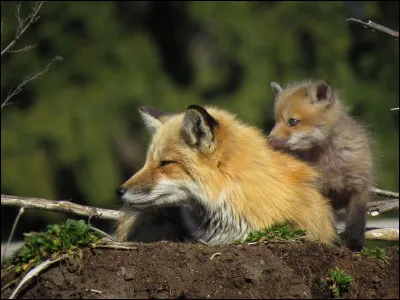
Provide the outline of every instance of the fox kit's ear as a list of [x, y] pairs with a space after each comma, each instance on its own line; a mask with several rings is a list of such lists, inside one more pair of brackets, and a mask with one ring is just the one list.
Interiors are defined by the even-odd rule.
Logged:
[[318, 80], [312, 85], [311, 90], [311, 96], [312, 104], [317, 103], [324, 103], [328, 104], [328, 105], [334, 101], [333, 92], [331, 85], [326, 81], [322, 80]]
[[163, 112], [151, 107], [145, 106], [141, 106], [138, 110], [146, 126], [150, 131], [151, 133], [155, 133], [172, 114]]
[[214, 131], [216, 126], [218, 126], [218, 122], [202, 107], [197, 105], [189, 105], [185, 113], [182, 125], [182, 134], [185, 141], [190, 145], [196, 146], [200, 148], [203, 152], [210, 153], [215, 149], [215, 140]]
[[275, 82], [271, 82], [270, 85], [276, 99], [279, 96], [282, 91], [282, 87], [277, 83]]

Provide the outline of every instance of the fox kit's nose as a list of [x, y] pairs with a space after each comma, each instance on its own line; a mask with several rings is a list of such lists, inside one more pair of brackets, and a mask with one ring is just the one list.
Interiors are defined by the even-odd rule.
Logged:
[[125, 192], [127, 191], [126, 188], [122, 187], [118, 187], [116, 190], [117, 195], [120, 197], [122, 197]]
[[268, 136], [267, 139], [271, 145], [273, 147], [279, 149], [279, 148], [283, 148], [285, 143], [285, 141], [277, 138], [274, 138], [270, 136]]

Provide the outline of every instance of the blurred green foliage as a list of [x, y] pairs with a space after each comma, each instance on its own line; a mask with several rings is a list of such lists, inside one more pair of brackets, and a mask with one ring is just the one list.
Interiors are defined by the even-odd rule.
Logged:
[[[273, 126], [271, 80], [283, 84], [312, 77], [326, 79], [341, 91], [345, 102], [373, 134], [375, 143], [377, 187], [398, 191], [398, 111], [389, 111], [393, 107], [398, 107], [398, 41], [386, 35], [346, 21], [350, 17], [371, 20], [398, 31], [399, 1], [345, 2], [258, 1], [236, 2], [110, 2], [51, 2], [44, 3], [40, 13], [40, 18], [20, 39], [15, 49], [28, 44], [37, 44], [34, 49], [26, 52], [8, 53], [1, 58], [1, 96], [4, 100], [9, 90], [18, 85], [27, 74], [39, 71], [57, 54], [65, 59], [41, 78], [30, 83], [1, 111], [1, 193], [56, 199], [71, 199], [75, 202], [104, 207], [117, 207], [119, 201], [115, 195], [115, 189], [142, 167], [149, 138], [137, 110], [140, 105], [150, 105], [166, 111], [182, 111], [190, 104], [215, 104], [232, 111], [245, 121], [269, 131]], [[15, 16], [16, 2], [1, 2], [2, 26], [2, 49], [13, 39], [17, 23]], [[22, 2], [22, 13], [29, 13], [31, 2]]]

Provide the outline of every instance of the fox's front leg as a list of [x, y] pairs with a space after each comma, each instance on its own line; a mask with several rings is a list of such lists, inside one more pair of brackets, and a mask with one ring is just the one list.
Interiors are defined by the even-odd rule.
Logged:
[[347, 247], [354, 251], [360, 251], [365, 245], [365, 238], [366, 216], [366, 205], [369, 197], [369, 193], [368, 189], [364, 189], [366, 190], [361, 192], [357, 191], [352, 194], [350, 200], [346, 209], [346, 226], [344, 236], [345, 242]]

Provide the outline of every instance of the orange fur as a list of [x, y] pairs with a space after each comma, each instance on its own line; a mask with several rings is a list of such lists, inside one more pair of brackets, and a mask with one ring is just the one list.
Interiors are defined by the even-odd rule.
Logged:
[[277, 148], [286, 150], [308, 162], [321, 172], [321, 186], [323, 194], [330, 198], [335, 209], [347, 208], [345, 240], [348, 247], [355, 250], [360, 250], [364, 245], [365, 241], [366, 205], [369, 198], [369, 189], [372, 185], [373, 178], [372, 171], [373, 167], [372, 154], [369, 135], [364, 128], [348, 115], [336, 90], [328, 83], [322, 80], [310, 80], [292, 84], [283, 89], [276, 83], [270, 83], [275, 95], [275, 125], [268, 137], [271, 144]]
[[[148, 202], [148, 207], [152, 207], [152, 200], [146, 198], [160, 182], [167, 182], [192, 191], [188, 198], [193, 197], [204, 206], [207, 211], [222, 211], [223, 218], [232, 218], [233, 226], [243, 220], [247, 235], [251, 231], [263, 229], [277, 223], [288, 222], [296, 228], [305, 229], [310, 239], [328, 243], [332, 242], [335, 236], [333, 225], [333, 215], [328, 201], [318, 191], [319, 174], [315, 169], [287, 154], [273, 150], [260, 130], [241, 122], [228, 112], [214, 107], [205, 107], [206, 111], [219, 123], [214, 129], [206, 128], [203, 136], [211, 138], [205, 142], [190, 144], [182, 135], [185, 113], [171, 115], [167, 117], [159, 118], [160, 123], [154, 134], [147, 155], [144, 167], [121, 186], [125, 192], [121, 198], [135, 209], [139, 208], [134, 197], [126, 194], [139, 195]], [[217, 243], [233, 242], [230, 237], [219, 239]], [[120, 231], [124, 232], [127, 226], [119, 224]], [[187, 204], [183, 198], [174, 204]], [[161, 161], [173, 161], [162, 166]]]

